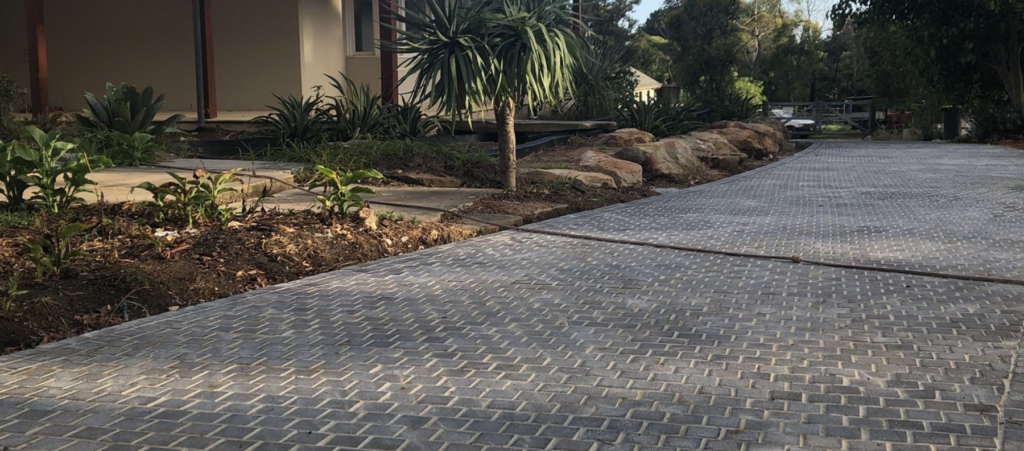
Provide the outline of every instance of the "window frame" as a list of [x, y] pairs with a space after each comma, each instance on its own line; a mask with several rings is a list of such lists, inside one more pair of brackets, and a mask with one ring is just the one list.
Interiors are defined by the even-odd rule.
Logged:
[[378, 2], [373, 0], [369, 1], [371, 18], [371, 50], [358, 51], [356, 45], [357, 41], [356, 30], [356, 2], [361, 0], [345, 0], [346, 20], [346, 28], [347, 52], [349, 57], [369, 57], [378, 56], [378, 51], [376, 42], [379, 38], [378, 31], [379, 20], [377, 14]]

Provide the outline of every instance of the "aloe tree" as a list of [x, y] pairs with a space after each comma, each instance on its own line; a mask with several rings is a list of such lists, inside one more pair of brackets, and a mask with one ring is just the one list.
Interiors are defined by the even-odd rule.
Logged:
[[543, 103], [557, 103], [572, 87], [573, 69], [577, 65], [579, 41], [572, 28], [582, 26], [572, 15], [569, 0], [424, 0], [412, 8], [401, 7], [389, 12], [400, 26], [392, 28], [399, 34], [397, 40], [382, 42], [381, 47], [387, 51], [409, 54], [407, 77], [415, 77], [413, 97], [427, 99], [431, 107], [438, 107], [447, 114], [471, 118], [493, 105], [498, 128], [501, 166], [505, 174], [504, 185], [507, 190], [516, 190], [516, 164], [514, 119], [519, 108], [533, 109]]

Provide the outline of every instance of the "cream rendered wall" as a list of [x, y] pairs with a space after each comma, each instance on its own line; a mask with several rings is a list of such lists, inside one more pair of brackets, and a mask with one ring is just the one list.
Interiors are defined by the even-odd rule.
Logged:
[[[272, 94], [284, 96], [303, 94], [301, 42], [299, 18], [299, 3], [295, 0], [216, 0], [211, 2], [213, 17], [213, 31], [219, 108], [224, 111], [239, 110], [267, 110], [266, 105], [277, 103]], [[187, 8], [188, 1], [175, 0]], [[189, 62], [188, 67], [192, 71], [193, 63]], [[192, 41], [190, 36], [187, 40], [190, 46]]]
[[343, 0], [299, 0], [299, 19], [301, 46], [301, 74], [303, 95], [312, 95], [315, 86], [323, 86], [325, 94], [331, 95], [335, 94], [330, 87], [330, 81], [324, 74], [338, 78], [338, 74], [346, 70], [346, 32], [343, 10]]
[[356, 83], [369, 85], [373, 93], [381, 93], [381, 79], [379, 50], [376, 46], [380, 36], [379, 29], [379, 2], [373, 2], [373, 27], [374, 50], [373, 54], [355, 54], [351, 35], [354, 31], [353, 18], [354, 13], [353, 0], [345, 0], [345, 28], [353, 30], [346, 34], [346, 44], [344, 48], [347, 56], [346, 63], [346, 75]]
[[145, 2], [134, 0], [46, 0], [45, 5], [51, 106], [71, 110], [84, 108], [83, 91], [102, 93], [106, 82], [127, 82], [139, 85], [152, 84], [157, 92], [168, 94], [165, 109], [189, 110], [195, 105], [191, 28], [191, 9], [187, 3], [175, 0], [149, 0]]
[[[179, 0], [46, 0], [46, 17], [51, 106], [71, 110], [84, 108], [83, 91], [101, 93], [106, 82], [119, 83], [123, 81], [142, 86], [153, 85], [157, 92], [167, 94], [164, 110], [193, 111], [196, 103], [191, 2]], [[299, 95], [302, 90], [298, 0], [216, 0], [212, 5], [215, 64], [219, 110], [265, 110], [265, 105], [274, 102], [272, 93]], [[19, 0], [0, 0], [0, 66], [18, 65], [10, 55], [24, 55], [27, 50], [23, 8], [18, 8]], [[19, 15], [21, 24], [8, 28], [7, 21], [16, 21]], [[9, 40], [7, 34], [13, 29], [13, 40]], [[23, 78], [27, 83], [27, 62]]]
[[[20, 88], [27, 88], [29, 83], [29, 72], [28, 67], [27, 44], [26, 13], [23, 1], [13, 0], [0, 0], [0, 74], [6, 74], [12, 77]], [[25, 96], [25, 102], [29, 97]]]

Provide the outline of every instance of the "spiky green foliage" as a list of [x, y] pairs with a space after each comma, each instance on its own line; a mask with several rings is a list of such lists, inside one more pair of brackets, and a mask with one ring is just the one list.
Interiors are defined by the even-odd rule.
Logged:
[[563, 0], [458, 1], [424, 0], [412, 8], [402, 7], [390, 12], [400, 26], [392, 27], [398, 34], [398, 40], [380, 44], [387, 51], [409, 54], [407, 77], [415, 78], [413, 95], [453, 117], [470, 115], [490, 106], [496, 106], [499, 123], [499, 144], [506, 173], [505, 184], [508, 189], [515, 189], [515, 161], [514, 118], [516, 108], [524, 107], [532, 109], [542, 104], [559, 104], [565, 93], [573, 90], [573, 76], [579, 53], [579, 41], [572, 28], [584, 26], [571, 16], [570, 4]]
[[325, 97], [317, 92], [316, 96], [300, 98], [290, 95], [286, 98], [273, 94], [278, 101], [278, 105], [266, 105], [272, 110], [270, 114], [258, 117], [254, 121], [265, 126], [273, 136], [285, 142], [311, 142], [323, 138], [325, 121], [328, 116], [323, 104]]
[[415, 77], [414, 97], [423, 97], [431, 105], [453, 114], [475, 112], [489, 107], [501, 99], [511, 97], [519, 104], [529, 107], [545, 102], [556, 103], [572, 86], [573, 70], [577, 63], [580, 41], [572, 32], [572, 26], [583, 26], [572, 18], [568, 3], [560, 0], [508, 0], [497, 2], [471, 2], [424, 0], [421, 6], [414, 8], [401, 7], [391, 13], [402, 27], [394, 27], [399, 36], [398, 41], [381, 43], [386, 50], [410, 54], [407, 77]]
[[574, 118], [585, 119], [593, 119], [613, 117], [620, 106], [629, 103], [633, 96], [637, 83], [632, 70], [627, 63], [626, 52], [627, 48], [622, 44], [606, 40], [590, 39], [582, 46], [581, 56], [574, 74], [576, 87], [571, 114]]
[[155, 117], [164, 104], [164, 94], [154, 98], [153, 86], [148, 86], [140, 93], [136, 87], [127, 83], [123, 83], [117, 88], [111, 83], [107, 83], [105, 93], [102, 99], [89, 92], [84, 93], [88, 107], [74, 116], [79, 126], [88, 131], [116, 131], [130, 136], [140, 132], [158, 136], [166, 132], [178, 132], [174, 127], [179, 120], [184, 119], [184, 115], [177, 114], [154, 124]]
[[327, 115], [338, 138], [343, 141], [358, 139], [386, 139], [390, 133], [385, 120], [386, 111], [382, 95], [373, 93], [370, 87], [365, 84], [357, 84], [343, 74], [339, 74], [341, 79], [328, 75], [331, 85], [340, 95], [330, 97], [331, 103], [326, 107]]
[[693, 109], [680, 104], [673, 104], [663, 100], [644, 100], [634, 99], [621, 107], [619, 124], [624, 127], [635, 128], [648, 132], [659, 138], [687, 133], [699, 129], [702, 125], [697, 119]]

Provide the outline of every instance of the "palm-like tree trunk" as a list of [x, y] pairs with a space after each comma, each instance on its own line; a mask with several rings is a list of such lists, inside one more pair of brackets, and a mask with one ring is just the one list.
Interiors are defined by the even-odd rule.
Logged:
[[498, 140], [500, 156], [500, 167], [504, 174], [504, 186], [506, 190], [513, 191], [517, 190], [516, 182], [517, 174], [516, 149], [516, 141], [514, 128], [515, 112], [515, 103], [510, 97], [502, 100], [497, 101], [495, 111], [498, 128]]

